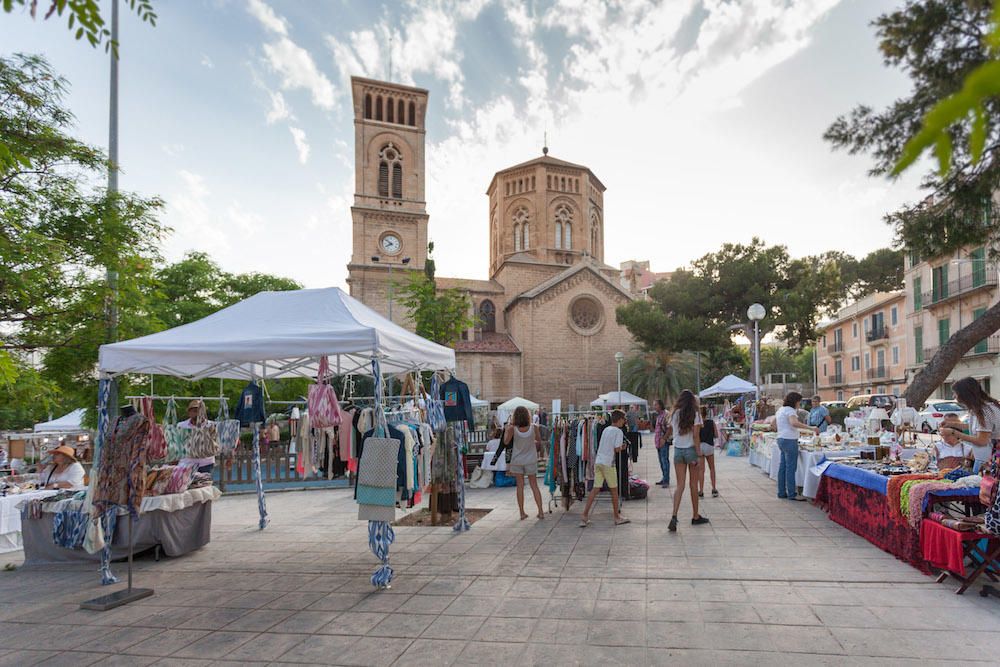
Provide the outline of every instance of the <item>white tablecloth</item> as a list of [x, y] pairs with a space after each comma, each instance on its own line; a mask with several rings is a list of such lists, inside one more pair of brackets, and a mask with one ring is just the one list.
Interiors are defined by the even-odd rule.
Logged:
[[23, 502], [43, 498], [59, 493], [55, 490], [41, 490], [0, 497], [0, 554], [21, 549], [22, 544], [21, 535], [21, 521], [19, 505]]
[[[160, 510], [158, 511], [172, 512], [184, 509], [193, 505], [216, 500], [222, 495], [218, 488], [210, 485], [195, 489], [190, 489], [180, 493], [155, 496], [147, 496], [143, 498], [140, 508], [140, 514]], [[74, 509], [80, 505], [81, 501], [68, 499], [60, 501], [42, 504], [43, 512], [57, 513], [67, 509]], [[127, 514], [127, 509], [121, 508], [118, 513], [122, 515]]]

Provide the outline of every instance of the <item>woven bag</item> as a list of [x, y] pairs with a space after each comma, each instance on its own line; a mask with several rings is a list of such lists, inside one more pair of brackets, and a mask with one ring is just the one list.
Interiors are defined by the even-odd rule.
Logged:
[[187, 443], [191, 430], [178, 427], [177, 422], [175, 401], [172, 397], [168, 402], [162, 426], [162, 430], [167, 446], [166, 461], [177, 461], [187, 456]]
[[187, 457], [197, 459], [215, 457], [221, 452], [216, 424], [208, 422], [204, 404], [202, 401], [199, 416], [200, 426], [190, 426], [187, 444]]
[[220, 401], [219, 411], [216, 424], [220, 448], [220, 452], [224, 455], [228, 455], [232, 453], [239, 444], [240, 430], [240, 421], [235, 419], [230, 419], [226, 400], [223, 397]]
[[150, 426], [147, 438], [146, 453], [147, 462], [158, 462], [164, 460], [167, 455], [167, 443], [162, 426], [155, 422], [155, 416], [153, 408], [153, 401], [151, 397], [146, 396], [141, 399], [140, 406], [142, 414], [146, 417], [149, 422]]
[[444, 430], [448, 427], [444, 412], [444, 404], [440, 397], [440, 388], [436, 372], [431, 380], [431, 396], [426, 400], [427, 408], [427, 417], [428, 423], [435, 432]]
[[317, 382], [309, 387], [307, 404], [310, 418], [310, 425], [314, 428], [328, 428], [338, 426], [341, 422], [341, 415], [338, 400], [334, 388], [326, 382], [329, 371], [329, 364], [327, 356], [322, 356], [320, 362], [317, 377]]

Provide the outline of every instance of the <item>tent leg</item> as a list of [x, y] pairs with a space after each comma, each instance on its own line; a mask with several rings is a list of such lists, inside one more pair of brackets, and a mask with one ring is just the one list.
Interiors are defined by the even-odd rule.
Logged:
[[260, 516], [259, 523], [259, 529], [262, 530], [267, 526], [269, 522], [262, 479], [259, 436], [260, 430], [258, 423], [252, 423], [251, 427], [253, 430], [253, 466], [258, 502], [258, 507]]

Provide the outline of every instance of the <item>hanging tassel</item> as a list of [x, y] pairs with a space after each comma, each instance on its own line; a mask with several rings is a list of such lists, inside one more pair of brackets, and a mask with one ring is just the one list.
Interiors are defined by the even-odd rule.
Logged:
[[462, 421], [455, 424], [455, 444], [457, 451], [457, 481], [459, 489], [459, 518], [453, 527], [453, 531], [458, 532], [464, 532], [470, 530], [470, 525], [466, 518], [465, 511], [465, 499], [464, 466], [463, 451], [466, 441], [465, 434], [466, 422]]
[[268, 525], [269, 521], [262, 479], [259, 437], [259, 423], [252, 423], [251, 426], [253, 433], [253, 457], [252, 461], [257, 493], [259, 514], [259, 529], [262, 530]]
[[110, 507], [103, 512], [99, 519], [102, 523], [102, 527], [105, 537], [105, 543], [101, 553], [101, 564], [100, 569], [102, 585], [110, 585], [118, 582], [119, 580], [111, 571], [110, 566], [113, 536], [117, 523], [117, 509], [114, 507]]
[[394, 532], [390, 524], [384, 521], [369, 521], [369, 546], [373, 554], [383, 563], [370, 578], [372, 585], [380, 589], [388, 589], [395, 573], [389, 563], [389, 548], [395, 537]]

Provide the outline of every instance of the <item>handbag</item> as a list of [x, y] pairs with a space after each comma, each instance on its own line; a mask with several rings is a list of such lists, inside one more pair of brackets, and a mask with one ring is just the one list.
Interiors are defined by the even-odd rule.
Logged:
[[980, 486], [979, 499], [980, 503], [988, 508], [992, 507], [996, 502], [1000, 485], [1000, 474], [998, 474], [998, 464], [995, 458], [990, 460], [984, 467], [989, 469], [981, 471], [982, 477], [982, 481]]
[[155, 462], [162, 461], [167, 456], [167, 443], [162, 426], [155, 421], [155, 416], [153, 408], [153, 402], [151, 397], [146, 396], [141, 399], [140, 406], [141, 412], [147, 419], [150, 425], [147, 437], [146, 452], [147, 462]]
[[189, 434], [187, 444], [187, 457], [196, 459], [213, 458], [219, 454], [221, 448], [219, 442], [217, 429], [215, 424], [207, 421], [206, 409], [202, 401], [199, 413], [199, 426], [192, 425], [188, 430]]
[[177, 461], [187, 456], [187, 442], [191, 430], [178, 427], [176, 413], [176, 405], [174, 399], [170, 398], [168, 401], [162, 425], [162, 430], [167, 446], [166, 461]]
[[444, 404], [440, 397], [440, 388], [436, 372], [431, 381], [431, 397], [426, 399], [427, 409], [427, 417], [428, 423], [435, 432], [444, 430], [448, 427], [444, 412]]
[[228, 409], [227, 401], [223, 397], [220, 402], [216, 424], [221, 454], [228, 456], [235, 450], [239, 443], [240, 431], [240, 421], [236, 419], [230, 419]]
[[326, 382], [329, 371], [328, 357], [324, 355], [320, 360], [319, 368], [317, 376], [317, 382], [309, 387], [307, 403], [310, 419], [310, 425], [314, 428], [326, 428], [338, 426], [341, 422], [339, 403], [333, 386]]

